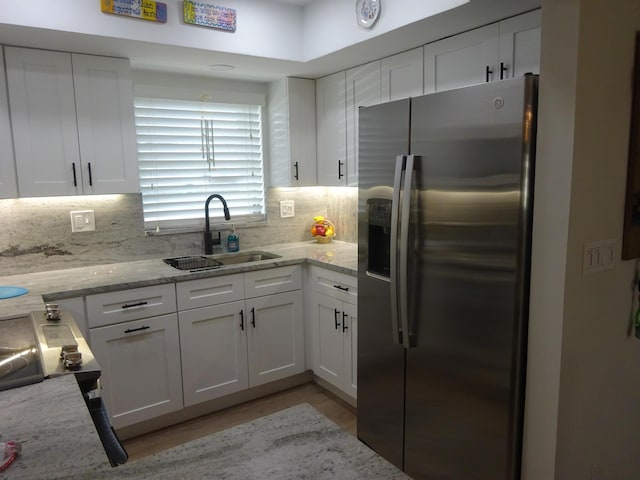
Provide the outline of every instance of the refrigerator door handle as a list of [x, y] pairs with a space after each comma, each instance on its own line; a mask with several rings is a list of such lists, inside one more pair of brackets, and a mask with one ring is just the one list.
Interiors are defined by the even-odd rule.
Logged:
[[399, 277], [397, 294], [399, 298], [399, 305], [400, 327], [402, 334], [402, 343], [405, 348], [410, 348], [409, 306], [408, 269], [409, 230], [411, 207], [411, 200], [413, 189], [414, 156], [409, 154], [406, 158], [404, 178], [404, 184], [402, 188], [402, 206], [400, 222], [400, 241]]
[[395, 342], [409, 348], [408, 294], [407, 250], [409, 233], [410, 205], [414, 158], [412, 155], [396, 157], [396, 166], [394, 178], [394, 182], [391, 223], [390, 270], [390, 290], [392, 333]]
[[400, 212], [401, 187], [404, 168], [405, 166], [406, 156], [396, 156], [396, 165], [394, 177], [391, 219], [390, 252], [390, 294], [392, 335], [395, 343], [402, 345], [402, 333], [399, 320], [398, 301], [398, 243]]

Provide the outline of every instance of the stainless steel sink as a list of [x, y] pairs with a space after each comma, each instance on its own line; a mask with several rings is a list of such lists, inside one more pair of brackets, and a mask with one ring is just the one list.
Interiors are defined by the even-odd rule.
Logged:
[[214, 258], [224, 265], [232, 265], [272, 259], [279, 258], [281, 256], [270, 253], [264, 252], [248, 252], [244, 253], [230, 254]]
[[229, 265], [234, 265], [278, 258], [281, 256], [270, 253], [258, 251], [245, 252], [217, 255], [213, 258], [199, 255], [178, 257], [174, 258], [164, 259], [165, 263], [179, 270], [188, 271], [197, 271], [211, 269], [217, 269]]

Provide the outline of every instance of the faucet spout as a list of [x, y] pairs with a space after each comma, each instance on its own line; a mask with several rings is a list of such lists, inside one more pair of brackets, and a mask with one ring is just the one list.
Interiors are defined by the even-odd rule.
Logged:
[[213, 240], [210, 230], [209, 205], [211, 200], [216, 198], [222, 202], [223, 209], [225, 220], [230, 220], [231, 217], [229, 211], [226, 201], [221, 195], [217, 194], [212, 194], [206, 199], [205, 204], [205, 229], [204, 236], [205, 254], [213, 254], [213, 244], [220, 244], [220, 236], [219, 232], [217, 241]]

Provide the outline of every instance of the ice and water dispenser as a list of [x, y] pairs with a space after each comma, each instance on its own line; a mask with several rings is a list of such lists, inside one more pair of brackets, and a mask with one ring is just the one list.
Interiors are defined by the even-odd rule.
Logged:
[[367, 202], [368, 232], [368, 272], [388, 278], [390, 274], [391, 223], [392, 203], [390, 199], [376, 198], [369, 198]]

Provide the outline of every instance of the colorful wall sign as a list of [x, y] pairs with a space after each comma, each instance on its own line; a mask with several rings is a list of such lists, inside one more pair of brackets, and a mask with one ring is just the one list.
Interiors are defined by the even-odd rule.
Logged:
[[142, 19], [148, 21], [163, 23], [167, 23], [167, 4], [151, 0], [101, 0], [101, 11], [105, 13]]
[[236, 28], [236, 10], [234, 9], [212, 5], [205, 2], [190, 0], [184, 0], [183, 4], [184, 22], [190, 24], [220, 29], [228, 31], [235, 32]]

